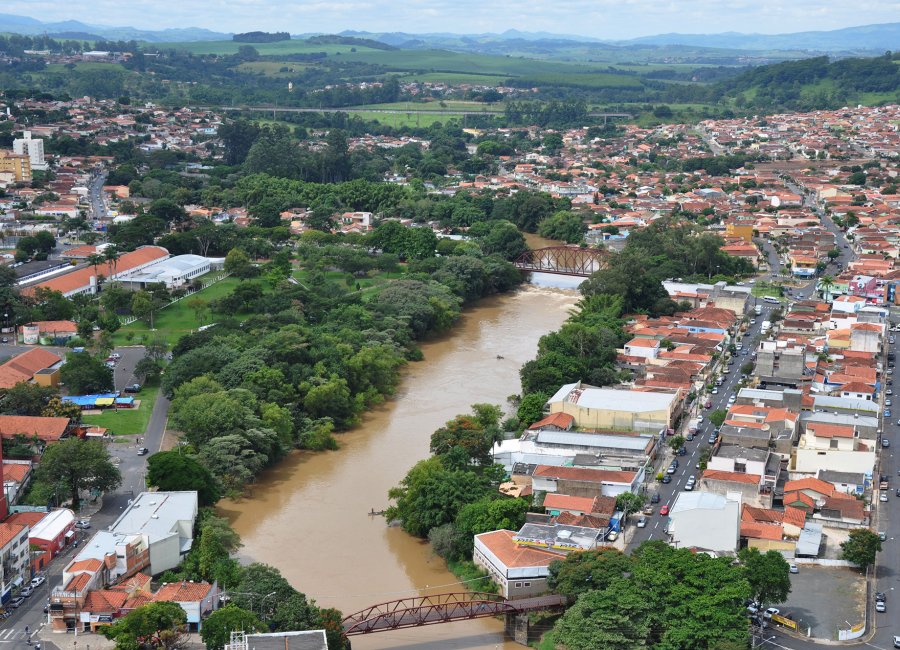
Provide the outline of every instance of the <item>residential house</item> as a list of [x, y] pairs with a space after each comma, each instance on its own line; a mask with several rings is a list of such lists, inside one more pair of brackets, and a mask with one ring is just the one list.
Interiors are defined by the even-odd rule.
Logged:
[[173, 602], [178, 604], [186, 613], [189, 632], [199, 632], [202, 626], [202, 620], [219, 607], [219, 591], [217, 585], [204, 582], [182, 581], [164, 584], [153, 597], [154, 602]]
[[474, 536], [473, 562], [485, 570], [500, 588], [500, 595], [507, 599], [525, 598], [542, 594], [547, 591], [547, 579], [551, 562], [561, 559], [561, 554], [518, 544], [513, 540], [517, 533], [509, 530], [498, 530]]
[[5, 603], [11, 598], [14, 589], [22, 586], [24, 582], [30, 578], [29, 564], [30, 556], [30, 550], [28, 538], [29, 526], [6, 522], [2, 522], [0, 526], [0, 602]]
[[873, 470], [876, 458], [875, 445], [869, 440], [861, 439], [854, 426], [806, 421], [803, 434], [795, 451], [792, 469], [798, 473], [815, 475], [824, 470], [870, 474]]

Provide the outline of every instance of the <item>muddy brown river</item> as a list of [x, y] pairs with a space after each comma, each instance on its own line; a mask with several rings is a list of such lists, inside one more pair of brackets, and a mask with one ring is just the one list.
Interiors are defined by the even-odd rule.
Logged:
[[[518, 373], [521, 364], [534, 357], [539, 336], [560, 327], [577, 299], [577, 292], [529, 286], [511, 295], [490, 298], [467, 310], [449, 335], [423, 345], [424, 361], [409, 364], [394, 398], [366, 415], [360, 427], [339, 436], [340, 451], [323, 453], [296, 453], [268, 472], [253, 486], [252, 495], [239, 502], [223, 502], [222, 508], [243, 540], [242, 558], [275, 565], [295, 587], [326, 607], [336, 607], [347, 615], [371, 604], [422, 594], [463, 590], [438, 556], [433, 556], [427, 543], [415, 539], [398, 528], [387, 528], [382, 517], [369, 517], [370, 510], [381, 510], [388, 504], [387, 493], [416, 462], [428, 456], [430, 434], [458, 413], [466, 412], [474, 402], [496, 403], [507, 409], [506, 396], [520, 392]], [[354, 650], [397, 648], [421, 650], [522, 648], [504, 640], [500, 621], [482, 619], [353, 637]]]

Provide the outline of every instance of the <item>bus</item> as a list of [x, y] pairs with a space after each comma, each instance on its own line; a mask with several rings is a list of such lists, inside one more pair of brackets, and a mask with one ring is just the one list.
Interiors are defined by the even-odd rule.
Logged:
[[768, 303], [779, 304], [780, 302], [781, 301], [777, 298], [772, 296], [763, 296], [763, 301]]

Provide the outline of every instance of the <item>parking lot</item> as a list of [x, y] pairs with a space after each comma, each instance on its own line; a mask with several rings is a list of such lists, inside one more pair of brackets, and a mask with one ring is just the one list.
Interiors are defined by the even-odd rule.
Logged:
[[837, 640], [837, 629], [864, 621], [865, 583], [864, 575], [848, 568], [800, 565], [798, 574], [791, 574], [792, 590], [786, 603], [778, 605], [783, 614], [790, 614], [793, 619], [799, 623], [800, 631], [805, 633], [807, 627], [811, 628], [812, 638]]

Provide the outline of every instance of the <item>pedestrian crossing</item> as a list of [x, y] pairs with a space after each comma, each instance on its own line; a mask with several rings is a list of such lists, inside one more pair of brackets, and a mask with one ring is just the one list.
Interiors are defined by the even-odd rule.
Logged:
[[0, 643], [8, 643], [23, 642], [35, 633], [33, 630], [26, 634], [24, 627], [20, 628], [16, 628], [0, 629]]

